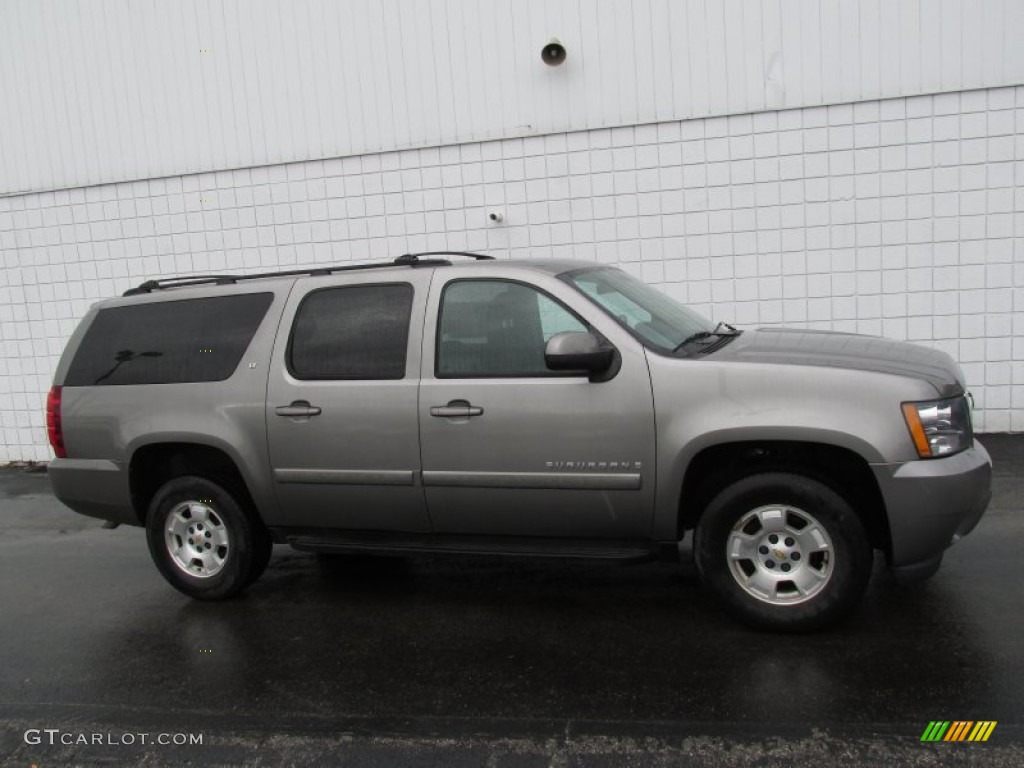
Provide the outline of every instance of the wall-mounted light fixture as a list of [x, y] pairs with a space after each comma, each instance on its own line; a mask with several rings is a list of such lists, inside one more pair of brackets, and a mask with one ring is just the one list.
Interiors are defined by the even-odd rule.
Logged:
[[541, 54], [542, 61], [549, 66], [554, 67], [562, 65], [568, 56], [565, 48], [561, 42], [556, 38], [552, 38], [542, 49]]

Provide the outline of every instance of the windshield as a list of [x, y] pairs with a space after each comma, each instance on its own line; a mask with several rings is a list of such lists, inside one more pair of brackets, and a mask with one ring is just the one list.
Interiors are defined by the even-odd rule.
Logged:
[[715, 325], [699, 314], [685, 307], [663, 293], [618, 269], [607, 267], [599, 267], [565, 273], [559, 277], [575, 287], [646, 345], [666, 354], [671, 354], [683, 342], [695, 334], [712, 332]]

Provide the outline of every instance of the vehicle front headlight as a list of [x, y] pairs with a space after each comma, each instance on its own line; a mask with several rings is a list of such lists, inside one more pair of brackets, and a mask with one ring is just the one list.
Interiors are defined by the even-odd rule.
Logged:
[[970, 412], [966, 396], [923, 402], [910, 402], [902, 404], [902, 411], [916, 449], [921, 458], [935, 458], [952, 455], [968, 448], [972, 441], [972, 434]]

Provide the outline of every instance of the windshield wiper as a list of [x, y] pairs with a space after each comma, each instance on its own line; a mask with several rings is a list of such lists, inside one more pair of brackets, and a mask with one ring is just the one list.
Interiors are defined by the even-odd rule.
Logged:
[[[673, 355], [688, 344], [697, 341], [715, 336], [737, 336], [742, 332], [724, 321], [720, 321], [712, 331], [701, 331], [693, 333], [673, 348], [672, 353]], [[728, 332], [720, 331], [723, 326], [728, 329]]]

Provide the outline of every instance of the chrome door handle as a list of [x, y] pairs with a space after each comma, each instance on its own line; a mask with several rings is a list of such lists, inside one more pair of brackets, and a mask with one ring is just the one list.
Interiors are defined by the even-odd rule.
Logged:
[[430, 408], [430, 414], [435, 417], [458, 418], [464, 418], [482, 415], [485, 410], [481, 407], [472, 406], [467, 400], [452, 400], [445, 406], [434, 406]]
[[275, 413], [280, 416], [291, 417], [309, 417], [321, 414], [321, 408], [316, 406], [312, 406], [308, 401], [298, 400], [286, 406], [279, 406], [275, 408]]

